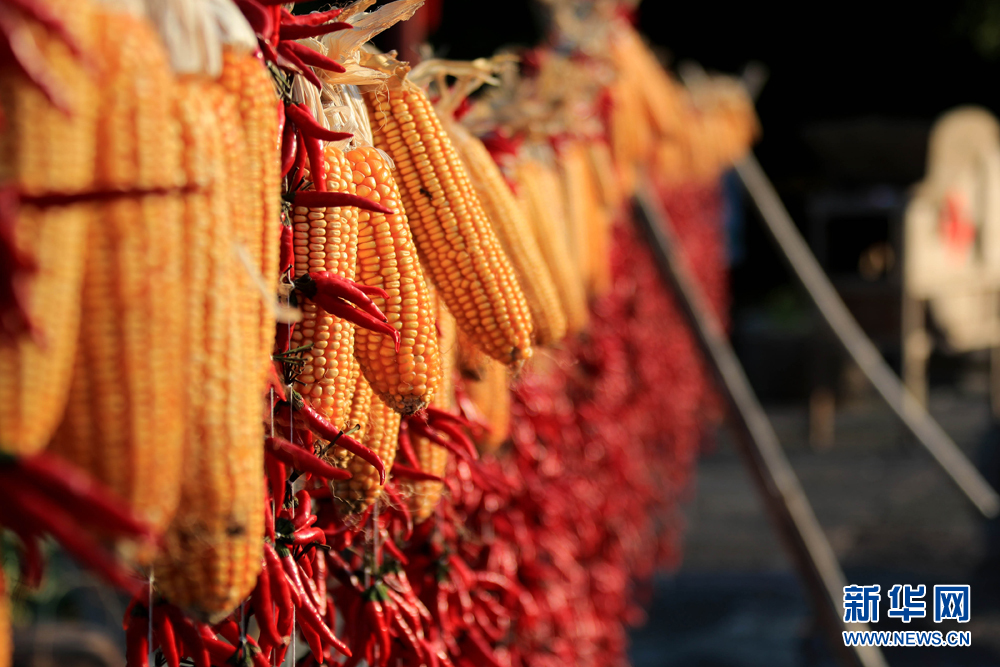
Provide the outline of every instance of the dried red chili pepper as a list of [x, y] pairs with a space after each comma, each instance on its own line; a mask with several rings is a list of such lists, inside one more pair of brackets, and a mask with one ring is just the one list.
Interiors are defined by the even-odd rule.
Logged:
[[163, 609], [154, 606], [153, 611], [153, 625], [154, 635], [168, 667], [180, 667], [180, 655], [179, 653], [173, 625]]
[[380, 590], [380, 584], [375, 584], [366, 595], [364, 609], [369, 625], [373, 630], [378, 641], [378, 665], [387, 665], [391, 654], [391, 638], [385, 612], [381, 603], [385, 598], [385, 593]]
[[[293, 167], [290, 191], [283, 194], [283, 198], [291, 203], [294, 203], [293, 199], [289, 199], [297, 193], [304, 180], [306, 160], [308, 156], [305, 147], [304, 137], [300, 131], [296, 128], [295, 133], [296, 150], [294, 151], [295, 157]], [[304, 207], [308, 204], [302, 204]]]
[[279, 44], [279, 55], [285, 49], [284, 55], [288, 56], [293, 55], [302, 63], [309, 66], [337, 73], [343, 73], [347, 70], [339, 63], [314, 50], [303, 44], [296, 42], [283, 42]]
[[358, 326], [368, 329], [374, 332], [390, 336], [393, 340], [397, 353], [399, 349], [401, 338], [399, 331], [387, 323], [371, 315], [363, 310], [354, 307], [342, 300], [323, 293], [317, 293], [313, 298], [314, 302], [326, 312], [353, 323]]
[[148, 657], [149, 653], [148, 628], [147, 623], [143, 617], [133, 615], [126, 630], [126, 667], [149, 667]]
[[279, 556], [271, 544], [264, 543], [264, 555], [270, 583], [272, 588], [272, 597], [277, 604], [279, 619], [290, 618], [294, 608], [299, 604], [296, 599], [297, 593], [293, 592], [289, 583]]
[[176, 635], [180, 640], [184, 647], [186, 655], [193, 660], [195, 667], [210, 667], [211, 659], [202, 637], [192, 621], [186, 618], [180, 610], [172, 605], [162, 605], [165, 612], [170, 618]]
[[294, 124], [286, 122], [282, 129], [281, 138], [280, 151], [281, 179], [283, 179], [289, 174], [295, 163], [298, 146], [296, 128]]
[[293, 285], [307, 297], [314, 300], [318, 292], [330, 297], [342, 299], [360, 308], [372, 316], [382, 321], [387, 321], [386, 317], [375, 303], [371, 300], [370, 296], [378, 296], [388, 301], [390, 295], [380, 288], [361, 285], [340, 276], [331, 272], [312, 272], [296, 278]]
[[311, 430], [315, 431], [319, 437], [345, 449], [372, 465], [379, 472], [381, 485], [385, 483], [385, 467], [380, 457], [371, 450], [336, 428], [325, 416], [318, 412], [297, 392], [292, 392], [292, 405], [295, 410], [304, 417]]
[[392, 214], [392, 210], [387, 208], [383, 205], [361, 196], [343, 192], [323, 192], [315, 191], [297, 191], [285, 193], [282, 197], [287, 201], [297, 206], [314, 207], [336, 207], [351, 206], [373, 212]]
[[289, 119], [293, 121], [298, 129], [306, 136], [329, 142], [343, 141], [353, 137], [352, 133], [332, 131], [320, 125], [311, 112], [304, 104], [290, 104], [285, 107]]
[[295, 545], [305, 545], [313, 543], [326, 544], [325, 534], [323, 530], [314, 526], [293, 532], [291, 543]]
[[312, 26], [321, 25], [329, 22], [338, 17], [342, 12], [343, 8], [337, 8], [320, 12], [298, 15], [294, 15], [282, 6], [280, 15], [281, 25]]
[[445, 438], [433, 428], [415, 419], [409, 418], [408, 423], [409, 428], [414, 434], [425, 438], [434, 444], [444, 448], [453, 453], [460, 458], [468, 460], [473, 460], [472, 454], [464, 447], [460, 443], [455, 443]]
[[403, 479], [411, 479], [417, 481], [431, 481], [444, 482], [443, 478], [414, 468], [397, 463], [395, 463], [392, 470], [393, 476]]
[[[151, 527], [133, 515], [121, 501], [93, 479], [75, 467], [52, 454], [43, 453], [19, 458], [10, 472], [33, 482], [54, 501], [63, 505], [70, 513], [106, 534], [130, 536], [152, 540], [155, 536]], [[0, 471], [4, 467], [0, 461]]]
[[57, 503], [24, 480], [11, 476], [6, 476], [4, 480], [4, 491], [10, 494], [7, 502], [11, 512], [20, 514], [29, 522], [36, 524], [57, 539], [65, 549], [85, 565], [99, 574], [112, 584], [133, 595], [139, 592], [142, 587], [138, 580], [130, 578], [127, 572], [96, 542], [80, 531], [71, 514], [62, 505]]
[[261, 569], [257, 583], [251, 595], [251, 606], [257, 619], [257, 623], [260, 628], [260, 644], [263, 651], [268, 652], [282, 643], [274, 614], [269, 570], [266, 566]]
[[[292, 466], [302, 472], [309, 473], [325, 479], [341, 480], [350, 479], [352, 475], [349, 471], [332, 466], [313, 454], [304, 450], [283, 438], [277, 437], [270, 437], [265, 440], [265, 445], [267, 453], [282, 462]], [[272, 487], [272, 494], [276, 489]]]
[[282, 25], [280, 32], [281, 39], [300, 39], [319, 36], [340, 30], [349, 29], [353, 27], [350, 23], [342, 22], [332, 22], [314, 26]]

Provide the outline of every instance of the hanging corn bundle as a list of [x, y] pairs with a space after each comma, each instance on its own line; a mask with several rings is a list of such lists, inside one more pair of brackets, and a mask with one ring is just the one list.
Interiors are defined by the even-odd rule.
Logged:
[[459, 325], [488, 355], [516, 368], [531, 356], [531, 321], [526, 299], [473, 188], [466, 171], [425, 92], [407, 80], [403, 75], [388, 80], [388, 90], [366, 92], [366, 98], [375, 146], [387, 152], [395, 163], [402, 200], [421, 259], [444, 302], [455, 315]]

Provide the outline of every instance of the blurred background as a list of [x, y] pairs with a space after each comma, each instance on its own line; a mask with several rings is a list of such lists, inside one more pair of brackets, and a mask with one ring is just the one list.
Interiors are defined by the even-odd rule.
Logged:
[[[925, 176], [929, 134], [936, 119], [956, 106], [977, 105], [1000, 114], [1000, 2], [969, 0], [918, 7], [902, 3], [815, 3], [781, 8], [753, 3], [647, 2], [638, 6], [638, 27], [656, 46], [663, 62], [681, 77], [693, 61], [708, 70], [738, 74], [752, 62], [763, 66], [768, 76], [756, 105], [764, 132], [754, 151], [824, 269], [856, 318], [896, 371], [901, 373], [902, 225], [913, 188]], [[732, 341], [851, 583], [882, 584], [972, 583], [972, 648], [883, 650], [892, 665], [999, 665], [1000, 657], [1000, 552], [995, 525], [982, 519], [899, 422], [844, 353], [774, 248], [736, 179], [729, 176]], [[632, 658], [636, 667], [774, 667], [835, 664], [812, 618], [809, 603], [724, 426], [704, 448], [687, 509], [682, 566], [658, 580], [648, 623], [633, 634]], [[951, 352], [928, 321], [935, 342], [927, 364], [929, 411], [996, 486], [1000, 481], [999, 433], [989, 406], [989, 351]], [[445, 1], [441, 27], [431, 35], [436, 51], [445, 57], [470, 58], [510, 42], [532, 44], [541, 37], [535, 4], [507, 2], [503, 13], [489, 15], [494, 35], [468, 29], [486, 17], [479, 3]], [[882, 620], [879, 630], [903, 629], [903, 625]], [[939, 629], [915, 621], [905, 629]]]

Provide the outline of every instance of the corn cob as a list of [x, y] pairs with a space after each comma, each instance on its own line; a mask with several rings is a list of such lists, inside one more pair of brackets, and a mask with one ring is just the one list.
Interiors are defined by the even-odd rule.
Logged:
[[[66, 403], [77, 344], [86, 225], [91, 217], [90, 207], [78, 204], [55, 208], [22, 207], [13, 228], [14, 246], [35, 263], [36, 269], [27, 280], [27, 314], [37, 334], [34, 341], [26, 335], [14, 340], [0, 340], [0, 453], [31, 454], [45, 447], [59, 423]], [[0, 131], [0, 182], [13, 185], [22, 194], [75, 193], [92, 189], [97, 115], [97, 82], [61, 40], [33, 21], [26, 20], [27, 30], [73, 114], [69, 116], [53, 106], [37, 88], [20, 74], [8, 69], [0, 78], [0, 103], [4, 117]], [[86, 51], [95, 47], [97, 26], [92, 3], [53, 0], [44, 4], [63, 18], [68, 31]]]
[[[95, 204], [95, 218], [87, 228], [80, 334], [66, 411], [51, 448], [95, 477], [128, 502], [134, 512], [159, 531], [169, 523], [178, 502], [182, 459], [184, 377], [182, 359], [185, 330], [181, 276], [184, 262], [180, 194], [126, 196]], [[109, 50], [104, 59], [106, 79], [100, 99], [97, 135], [100, 147], [95, 166], [96, 183], [104, 189], [166, 189], [175, 187], [182, 176], [180, 128], [174, 111], [175, 83], [165, 55], [147, 22], [125, 14], [106, 14], [100, 22], [101, 43]]]
[[[58, 85], [59, 92], [72, 113], [68, 114], [55, 107], [35, 85], [18, 72], [6, 68], [0, 79], [0, 102], [3, 108], [4, 120], [0, 137], [0, 183], [15, 182], [22, 194], [75, 193], [89, 190], [93, 183], [93, 161], [97, 145], [96, 138], [98, 83], [95, 76], [68, 47], [64, 40], [33, 20], [24, 16], [18, 19], [26, 24], [25, 38], [33, 42], [43, 60], [44, 69]], [[108, 47], [97, 39], [98, 15], [92, 2], [72, 0], [44, 0], [39, 3], [59, 17], [67, 30], [85, 52], [100, 60], [96, 51]]]
[[[281, 186], [278, 144], [278, 102], [270, 74], [261, 61], [250, 53], [243, 53], [227, 48], [223, 53], [223, 68], [220, 83], [238, 102], [240, 118], [240, 135], [246, 151], [244, 182], [250, 190], [248, 194], [249, 212], [245, 219], [247, 244], [253, 267], [263, 278], [268, 294], [273, 293], [277, 286], [280, 230]], [[257, 353], [261, 374], [266, 373], [270, 364], [275, 326], [274, 316], [268, 305], [257, 298], [258, 307], [260, 348]]]
[[[685, 113], [680, 86], [673, 80], [635, 30], [623, 24], [615, 32], [610, 44], [610, 53], [622, 79], [638, 97], [644, 112], [635, 118], [647, 118], [658, 137], [670, 136], [685, 132]], [[641, 142], [638, 146], [650, 146]]]
[[494, 453], [506, 441], [509, 435], [510, 410], [511, 400], [506, 368], [491, 360], [487, 364], [483, 378], [478, 381], [467, 380], [465, 385], [470, 399], [482, 415], [489, 427], [489, 431], [474, 439], [481, 454]]
[[[348, 513], [358, 513], [363, 511], [381, 496], [382, 489], [378, 474], [370, 464], [356, 457], [352, 457], [344, 466], [354, 474], [350, 480], [331, 483], [334, 497], [340, 500]], [[395, 459], [401, 416], [377, 396], [373, 396], [370, 405], [370, 411], [366, 419], [367, 426], [362, 443], [377, 454], [383, 460], [388, 474]]]
[[585, 149], [579, 141], [574, 140], [565, 143], [559, 152], [560, 176], [568, 226], [571, 253], [578, 272], [582, 277], [588, 293], [593, 294], [594, 271], [591, 265], [591, 245], [593, 241], [588, 234], [591, 227], [590, 219], [593, 214], [589, 170]]
[[517, 164], [515, 175], [520, 201], [532, 226], [546, 262], [554, 279], [566, 315], [569, 332], [579, 332], [586, 324], [588, 316], [586, 296], [582, 279], [573, 262], [567, 239], [568, 233], [561, 198], [552, 194], [560, 191], [559, 180], [551, 167], [536, 159], [523, 159]]
[[253, 588], [261, 563], [264, 500], [261, 395], [256, 369], [251, 362], [258, 344], [256, 336], [247, 337], [241, 320], [249, 293], [245, 268], [233, 253], [238, 236], [237, 223], [229, 217], [241, 206], [237, 199], [243, 164], [242, 155], [226, 153], [226, 133], [237, 131], [238, 115], [232, 98], [214, 83], [193, 87], [184, 97], [188, 112], [182, 115], [188, 172], [192, 179], [211, 178], [204, 193], [187, 199], [184, 226], [187, 261], [185, 272], [190, 286], [186, 310], [199, 325], [191, 327], [188, 346], [189, 370], [185, 448], [185, 475], [177, 513], [164, 538], [163, 550], [154, 567], [158, 589], [170, 600], [198, 618], [214, 621], [228, 614]]
[[[441, 359], [438, 389], [432, 404], [434, 406], [453, 413], [456, 409], [455, 386], [457, 366], [457, 322], [442, 301], [438, 298], [437, 311], [437, 326], [439, 333], [439, 344]], [[436, 481], [415, 481], [410, 484], [409, 505], [416, 522], [422, 522], [432, 515], [440, 499], [443, 489], [443, 483]], [[450, 454], [446, 449], [435, 444], [422, 436], [414, 435], [412, 439], [413, 448], [417, 456], [420, 470], [442, 478], [447, 468]]]
[[505, 253], [510, 260], [528, 303], [532, 319], [534, 342], [542, 346], [560, 340], [566, 335], [566, 317], [562, 309], [554, 282], [523, 212], [502, 173], [483, 143], [457, 122], [447, 121], [444, 125], [471, 178], [472, 183]]
[[401, 341], [398, 354], [389, 337], [361, 328], [356, 329], [354, 350], [366, 378], [382, 401], [402, 414], [411, 414], [425, 407], [433, 396], [437, 380], [438, 348], [429, 292], [400, 200], [399, 190], [383, 157], [375, 148], [365, 147], [350, 151], [346, 157], [351, 162], [357, 194], [378, 202], [396, 211], [393, 216], [361, 210], [359, 216], [357, 281], [364, 285], [380, 287], [390, 294], [387, 304], [378, 297], [373, 298], [391, 324], [401, 332]]
[[[297, 325], [292, 337], [292, 348], [311, 344], [312, 348], [305, 352], [305, 363], [297, 379], [302, 385], [301, 393], [317, 409], [342, 430], [349, 415], [355, 379], [352, 373], [355, 328], [352, 324], [325, 312], [306, 297], [300, 305], [303, 312], [303, 320]], [[319, 271], [328, 271], [351, 280], [356, 277], [358, 238], [358, 209], [354, 207], [309, 208], [298, 206], [293, 209], [294, 266], [296, 275]], [[356, 194], [350, 164], [338, 148], [329, 143], [325, 150], [328, 191]]]
[[601, 138], [587, 142], [588, 156], [593, 176], [598, 188], [600, 203], [604, 208], [610, 211], [616, 211], [623, 202], [624, 198], [620, 189], [620, 185], [615, 177], [615, 168], [609, 145], [604, 139]]
[[405, 84], [400, 90], [391, 91], [387, 99], [372, 93], [366, 94], [375, 145], [387, 151], [395, 163], [402, 200], [420, 256], [443, 300], [455, 315], [461, 328], [474, 338], [484, 352], [506, 364], [518, 366], [531, 356], [531, 321], [526, 299], [492, 229], [459, 158], [425, 93], [416, 86]]
[[80, 294], [83, 275], [85, 234], [92, 217], [87, 206], [76, 205], [46, 210], [22, 206], [15, 231], [19, 246], [31, 254], [37, 267], [31, 278], [28, 310], [33, 324], [41, 334], [38, 342], [25, 335], [14, 341], [0, 341], [0, 453], [25, 455], [37, 452], [47, 444], [60, 421], [68, 398], [81, 311]]

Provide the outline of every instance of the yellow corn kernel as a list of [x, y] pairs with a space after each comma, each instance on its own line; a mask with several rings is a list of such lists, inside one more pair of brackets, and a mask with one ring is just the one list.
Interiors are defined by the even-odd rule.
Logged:
[[[15, 183], [22, 194], [71, 193], [87, 191], [92, 187], [94, 178], [93, 165], [97, 146], [98, 82], [94, 72], [70, 51], [61, 37], [12, 8], [11, 19], [25, 29], [22, 38], [33, 43], [42, 59], [45, 70], [57, 84], [59, 94], [72, 111], [70, 115], [53, 106], [37, 87], [12, 68], [6, 68], [0, 78], [0, 97], [4, 118], [0, 133], [0, 182]], [[102, 43], [98, 37], [99, 17], [107, 13], [96, 9], [93, 2], [73, 0], [39, 0], [43, 7], [58, 16], [84, 52], [98, 62], [102, 62], [105, 50], [114, 50], [114, 45]]]
[[[238, 207], [239, 182], [245, 179], [241, 155], [227, 153], [226, 134], [238, 129], [238, 113], [230, 96], [213, 83], [187, 97], [187, 113], [181, 113], [187, 152], [186, 168], [193, 179], [210, 176], [203, 194], [186, 200], [184, 228], [187, 257], [185, 273], [192, 288], [187, 293], [186, 312], [192, 314], [200, 325], [192, 325], [188, 341], [188, 369], [184, 471], [180, 505], [164, 539], [163, 550], [154, 565], [156, 585], [165, 597], [199, 619], [215, 621], [229, 614], [250, 592], [259, 574], [263, 536], [263, 459], [262, 388], [253, 361], [258, 345], [256, 336], [247, 337], [244, 326], [247, 310], [244, 305], [251, 295], [245, 268], [233, 251], [239, 237], [238, 223], [229, 216]], [[191, 146], [204, 146], [194, 161]]]
[[511, 400], [507, 369], [493, 360], [488, 360], [482, 379], [478, 381], [466, 380], [465, 385], [470, 399], [482, 415], [489, 430], [474, 440], [481, 454], [495, 453], [509, 436]]
[[562, 309], [556, 287], [525, 215], [498, 166], [482, 142], [457, 122], [445, 121], [444, 126], [469, 173], [472, 183], [504, 251], [511, 262], [528, 303], [533, 325], [534, 343], [545, 345], [561, 340], [567, 332], [566, 316]]
[[[351, 400], [342, 427], [344, 431], [351, 431], [350, 436], [356, 440], [363, 441], [368, 431], [371, 408], [374, 393], [370, 385], [363, 377], [359, 362], [351, 357], [349, 364], [350, 383], [352, 388]], [[328, 450], [326, 456], [332, 464], [342, 468], [350, 468], [350, 463], [356, 456], [339, 446], [335, 445]], [[370, 464], [363, 462], [370, 469], [375, 472]]]
[[492, 229], [458, 156], [425, 93], [411, 84], [385, 97], [370, 92], [366, 97], [375, 145], [387, 152], [394, 161], [403, 204], [422, 261], [443, 300], [455, 315], [461, 328], [474, 338], [483, 351], [506, 364], [518, 366], [531, 356], [531, 318], [525, 297]]
[[37, 267], [30, 279], [28, 297], [28, 314], [41, 336], [36, 342], [27, 334], [14, 341], [0, 341], [0, 453], [26, 455], [39, 451], [48, 443], [62, 416], [69, 394], [69, 388], [78, 342], [78, 333], [81, 310], [80, 293], [82, 285], [86, 231], [93, 217], [86, 206], [70, 206], [43, 210], [33, 207], [21, 207], [15, 229], [15, 238], [18, 246], [33, 257]]
[[382, 155], [375, 148], [363, 147], [349, 152], [346, 157], [351, 162], [357, 194], [378, 202], [394, 211], [392, 215], [363, 211], [359, 213], [357, 283], [383, 288], [390, 295], [387, 302], [378, 297], [372, 297], [393, 327], [401, 332], [400, 351], [396, 351], [390, 337], [361, 328], [356, 328], [354, 352], [369, 383], [383, 401], [401, 414], [411, 414], [425, 407], [433, 396], [437, 380], [438, 351], [433, 312], [428, 289], [400, 198], [399, 190]]
[[624, 201], [620, 188], [620, 183], [616, 180], [615, 167], [608, 143], [602, 140], [587, 141], [588, 155], [593, 173], [597, 184], [600, 202], [603, 207], [609, 211], [617, 211]]
[[[642, 113], [637, 114], [633, 122], [641, 118], [661, 137], [685, 132], [683, 104], [684, 100], [683, 89], [672, 79], [653, 53], [635, 30], [621, 23], [616, 29], [610, 43], [610, 54], [621, 80], [634, 91], [642, 107]], [[638, 143], [639, 147], [650, 147], [649, 143]]]
[[[37, 269], [26, 280], [26, 310], [38, 336], [34, 341], [26, 335], [16, 341], [0, 340], [0, 453], [24, 455], [39, 451], [48, 443], [61, 418], [66, 402], [77, 343], [86, 227], [91, 216], [89, 206], [75, 205], [55, 208], [21, 207], [12, 232], [15, 246], [34, 261]], [[93, 188], [98, 87], [92, 72], [86, 69], [60, 38], [19, 13], [14, 18], [23, 24], [26, 37], [33, 41], [73, 115], [67, 115], [53, 106], [34, 85], [10, 67], [0, 77], [0, 105], [4, 119], [0, 129], [0, 182], [14, 186], [20, 192], [33, 195], [82, 192]], [[62, 17], [67, 29], [85, 51], [98, 46], [95, 7], [89, 2], [49, 0], [42, 4]]]
[[[456, 319], [447, 309], [443, 302], [437, 299], [437, 325], [441, 355], [440, 376], [438, 382], [438, 390], [432, 403], [436, 407], [453, 413], [457, 408], [455, 390], [458, 348]], [[433, 514], [440, 499], [443, 489], [443, 483], [435, 481], [416, 481], [406, 483], [410, 508], [416, 522], [421, 522], [427, 519]], [[421, 436], [412, 435], [412, 444], [421, 470], [440, 477], [444, 477], [451, 453]]]
[[571, 245], [577, 266], [590, 296], [597, 296], [606, 292], [610, 287], [610, 223], [596, 198], [598, 188], [586, 144], [583, 140], [573, 140], [566, 143], [560, 151], [560, 163], [564, 197], [569, 225]]
[[[327, 313], [307, 298], [300, 303], [304, 319], [297, 324], [292, 336], [291, 348], [311, 344], [312, 348], [304, 353], [305, 363], [297, 379], [302, 385], [301, 394], [342, 430], [346, 424], [354, 391], [352, 372], [355, 331], [354, 325]], [[358, 208], [352, 207], [308, 208], [299, 206], [292, 210], [295, 275], [300, 276], [309, 272], [327, 271], [351, 280], [356, 278], [358, 238]], [[327, 185], [329, 191], [356, 194], [350, 164], [338, 148], [328, 143], [325, 153], [327, 165]]]
[[[277, 274], [280, 240], [281, 189], [278, 126], [278, 101], [271, 76], [263, 62], [250, 53], [240, 53], [228, 48], [223, 51], [223, 70], [219, 83], [236, 99], [240, 118], [240, 136], [245, 151], [246, 161], [243, 167], [245, 185], [248, 189], [248, 213], [245, 218], [247, 245], [253, 267], [263, 278], [270, 295], [277, 289]], [[274, 337], [275, 322], [271, 308], [258, 297], [256, 301], [259, 324], [259, 349], [257, 354], [262, 375], [268, 373]]]
[[[378, 499], [382, 491], [378, 473], [370, 464], [356, 457], [352, 457], [344, 466], [354, 474], [350, 480], [331, 482], [333, 495], [339, 502], [346, 513], [360, 513]], [[362, 443], [381, 457], [388, 475], [395, 460], [401, 415], [375, 395], [370, 402], [370, 411], [366, 419], [367, 426]]]
[[[129, 195], [94, 204], [94, 216], [86, 232], [79, 340], [64, 418], [53, 439], [52, 450], [85, 470], [126, 501], [134, 512], [158, 530], [166, 527], [178, 503], [182, 463], [185, 320], [183, 282], [184, 259], [181, 198], [179, 194]], [[145, 21], [126, 14], [107, 14], [100, 23], [101, 42], [107, 46], [103, 62], [105, 76], [100, 97], [97, 136], [100, 147], [94, 169], [97, 187], [124, 191], [175, 188], [181, 175], [182, 140], [174, 104], [178, 92], [166, 57], [155, 34]]]
[[584, 283], [573, 260], [568, 243], [568, 227], [560, 194], [560, 182], [553, 168], [539, 160], [523, 159], [518, 162], [515, 171], [515, 179], [520, 202], [531, 224], [544, 258], [554, 280], [567, 318], [569, 332], [577, 333], [587, 325], [588, 313]]

